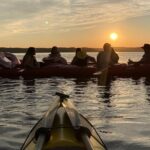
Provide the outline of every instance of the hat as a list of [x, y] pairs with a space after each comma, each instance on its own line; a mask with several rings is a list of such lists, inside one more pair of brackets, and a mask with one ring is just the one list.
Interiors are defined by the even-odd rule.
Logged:
[[77, 52], [77, 58], [81, 59], [85, 59], [86, 57], [87, 56], [85, 51], [81, 51]]
[[150, 44], [145, 43], [141, 48], [146, 49], [150, 49]]

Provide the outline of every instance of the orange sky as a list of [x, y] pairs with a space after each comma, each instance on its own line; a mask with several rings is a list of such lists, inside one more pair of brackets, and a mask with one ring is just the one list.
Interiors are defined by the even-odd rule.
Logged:
[[[92, 0], [78, 0], [74, 1], [70, 0], [50, 0], [52, 1], [44, 0], [24, 0], [20, 1], [16, 0], [11, 1], [7, 0], [3, 0], [3, 5], [0, 5], [0, 47], [27, 47], [31, 46], [38, 47], [51, 47], [55, 45], [59, 47], [101, 47], [106, 42], [110, 43], [116, 47], [137, 47], [149, 42], [150, 42], [150, 1], [144, 0], [141, 1], [137, 0], [132, 1], [116, 0]], [[116, 32], [118, 35], [118, 39], [114, 41], [109, 37], [112, 32]]]

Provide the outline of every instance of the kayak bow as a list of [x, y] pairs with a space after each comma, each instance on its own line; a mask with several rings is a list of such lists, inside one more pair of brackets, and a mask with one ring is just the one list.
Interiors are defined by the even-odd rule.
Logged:
[[44, 117], [40, 119], [30, 132], [27, 138], [21, 148], [21, 150], [107, 150], [106, 146], [105, 145], [98, 134], [95, 129], [87, 119], [77, 112], [75, 108], [72, 103], [68, 100], [69, 96], [60, 93], [56, 93], [56, 95], [60, 97], [59, 100], [55, 101], [55, 103], [52, 108], [50, 108], [44, 116]]

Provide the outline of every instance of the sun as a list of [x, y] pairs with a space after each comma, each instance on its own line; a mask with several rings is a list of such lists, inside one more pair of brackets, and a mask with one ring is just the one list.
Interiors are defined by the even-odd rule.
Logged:
[[110, 35], [111, 40], [115, 40], [113, 41], [117, 40], [118, 36], [118, 34], [114, 32], [110, 34]]

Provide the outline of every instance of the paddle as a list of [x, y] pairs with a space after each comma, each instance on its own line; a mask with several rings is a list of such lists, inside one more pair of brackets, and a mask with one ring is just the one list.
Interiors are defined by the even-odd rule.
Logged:
[[107, 67], [105, 67], [105, 68], [98, 71], [92, 74], [95, 76], [98, 76], [105, 72], [108, 68], [109, 70], [109, 66]]

